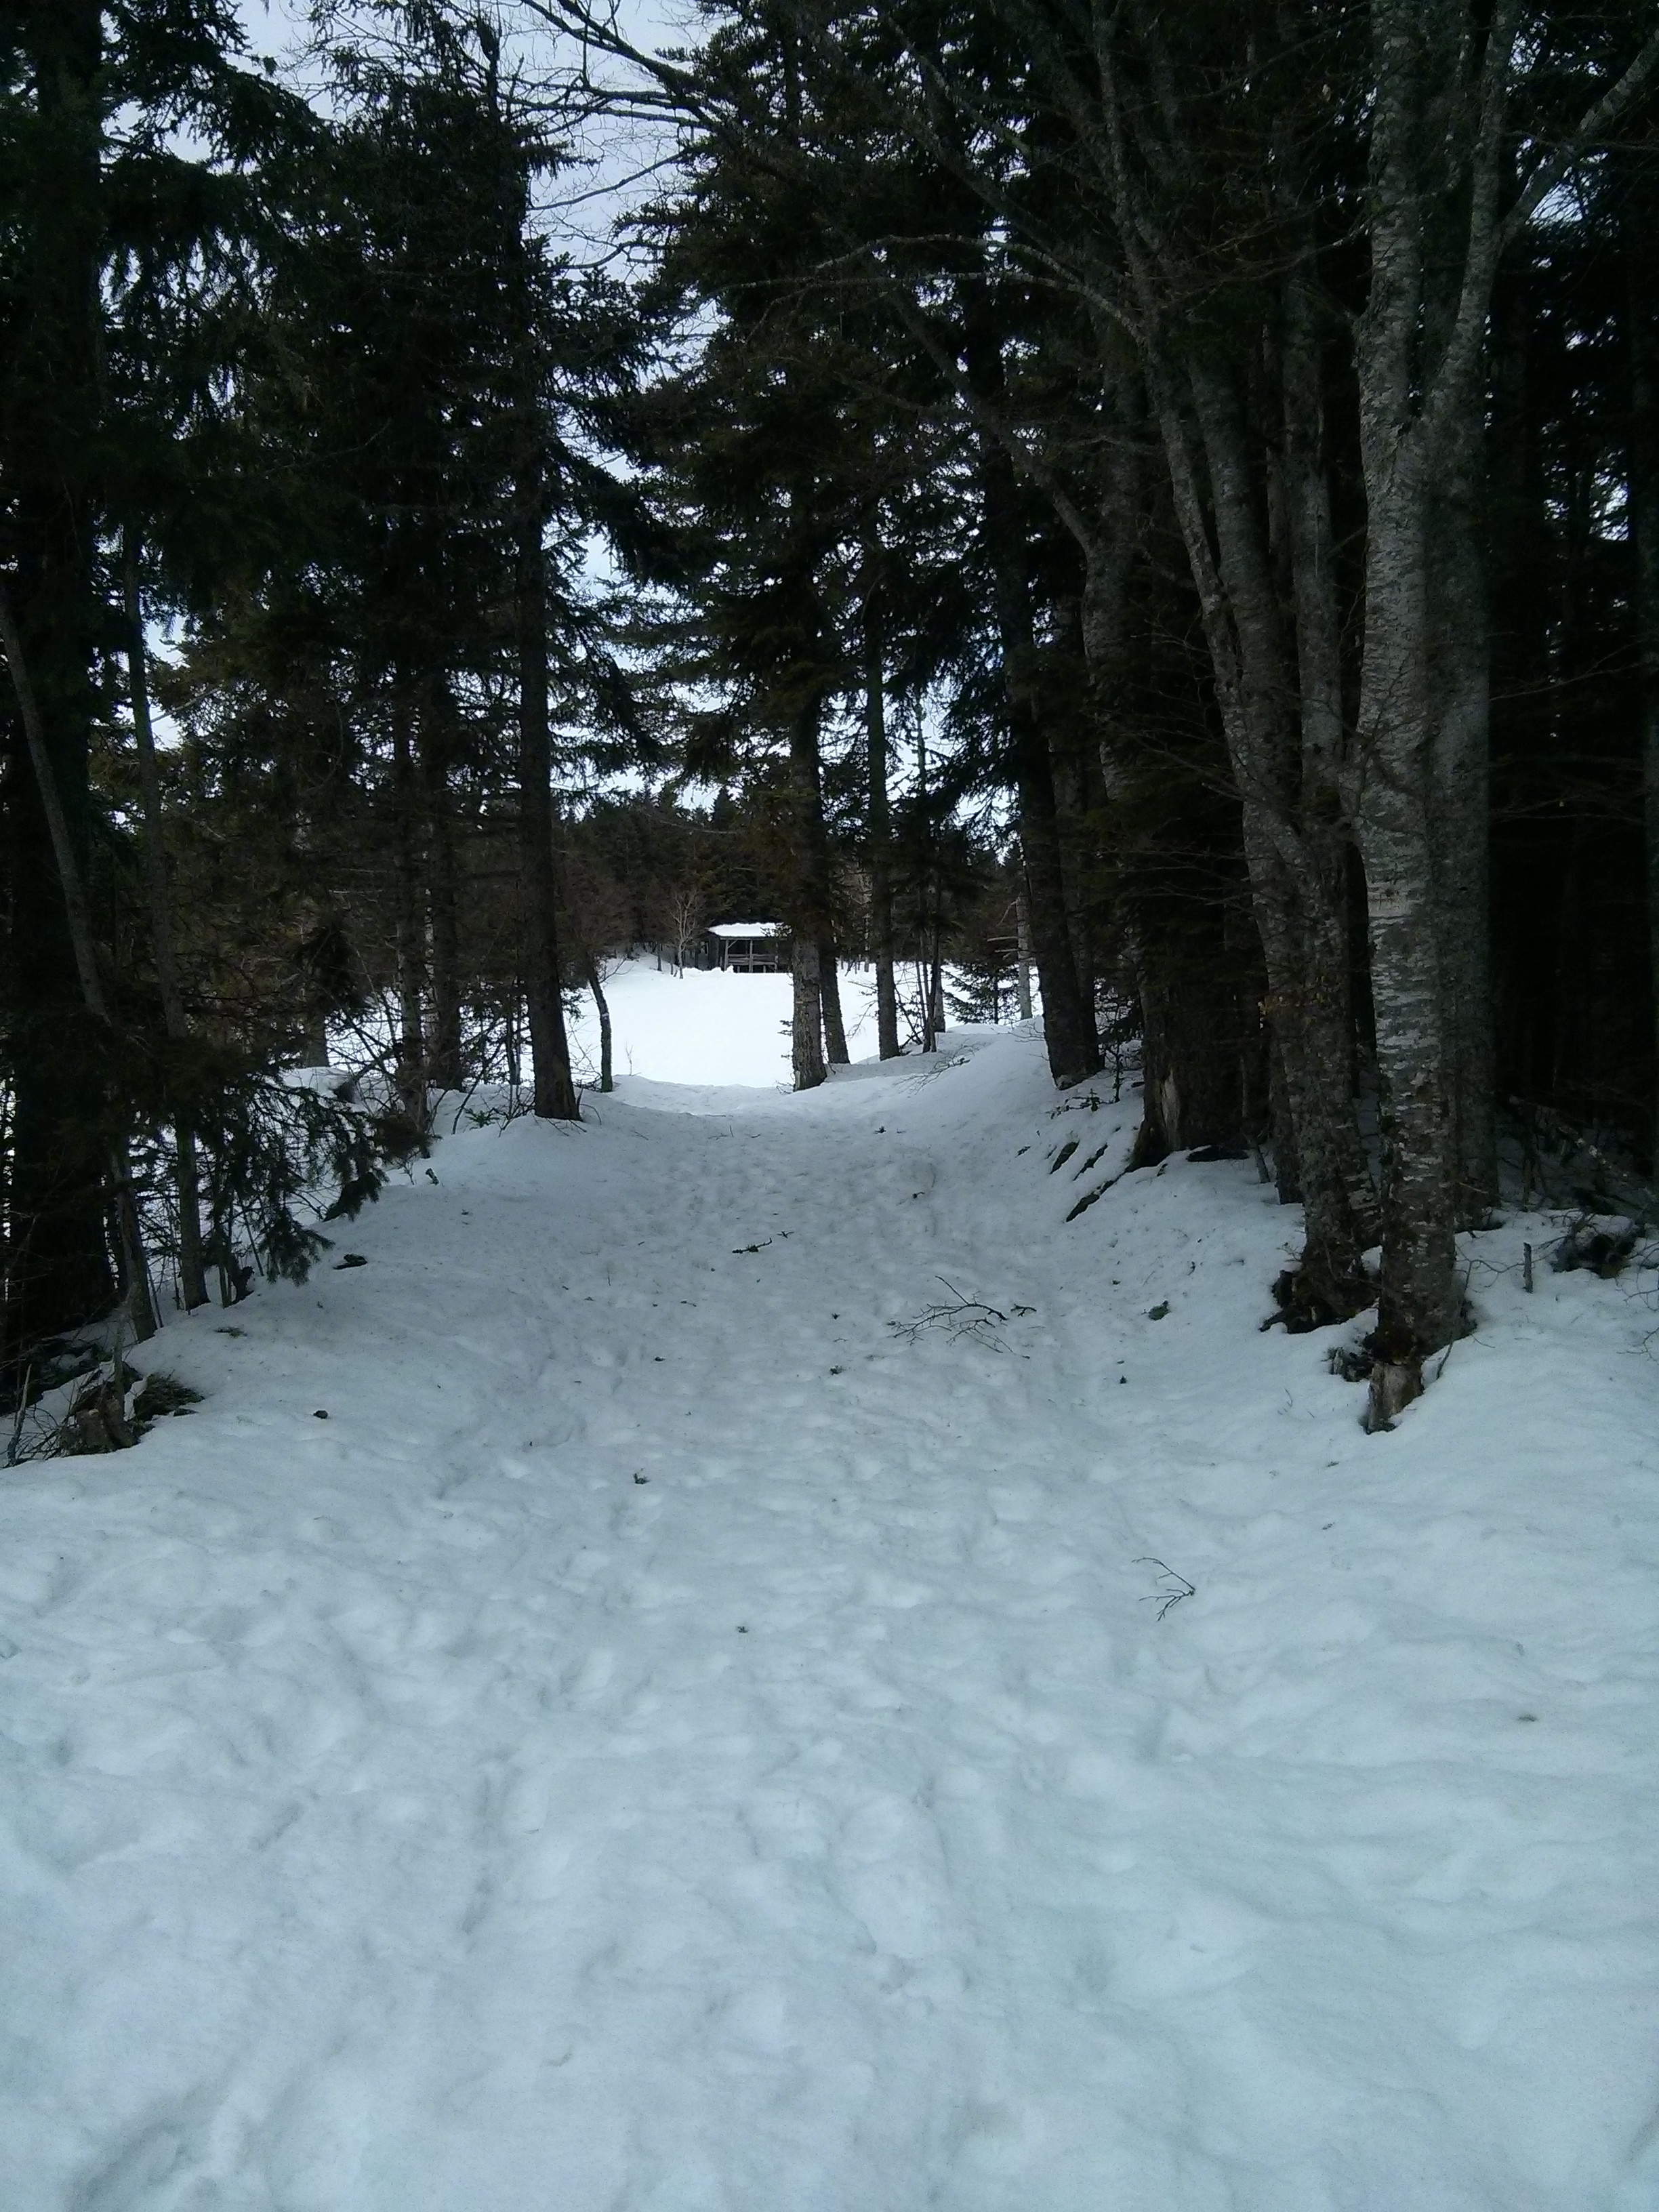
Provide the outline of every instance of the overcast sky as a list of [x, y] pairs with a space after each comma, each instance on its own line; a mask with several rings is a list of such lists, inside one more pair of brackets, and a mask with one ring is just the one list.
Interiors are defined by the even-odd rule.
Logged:
[[[579, 164], [550, 187], [550, 216], [561, 242], [580, 260], [602, 255], [613, 248], [618, 224], [654, 187], [653, 167], [672, 152], [672, 138], [665, 130], [636, 122], [619, 122], [596, 126], [576, 152]], [[251, 56], [271, 56], [288, 79], [307, 86], [316, 73], [306, 64], [311, 14], [303, 0], [239, 0]], [[615, 18], [629, 41], [647, 51], [672, 50], [695, 44], [701, 21], [694, 0], [618, 0]], [[528, 78], [556, 70], [561, 58], [556, 40], [527, 24], [516, 46], [520, 66]], [[520, 13], [507, 0], [500, 11], [509, 24]]]

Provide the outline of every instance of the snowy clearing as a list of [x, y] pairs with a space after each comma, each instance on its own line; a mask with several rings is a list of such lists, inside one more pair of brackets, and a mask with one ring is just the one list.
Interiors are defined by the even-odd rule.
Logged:
[[[793, 987], [790, 974], [751, 974], [689, 969], [678, 975], [646, 957], [622, 961], [604, 986], [612, 1020], [614, 1071], [665, 1083], [789, 1087], [792, 1074], [789, 1033]], [[839, 980], [849, 1048], [855, 1059], [877, 1051], [873, 969], [843, 963]], [[600, 1049], [599, 1025], [590, 994], [582, 992], [570, 1031], [573, 1061], [580, 1080], [597, 1083]]]
[[[805, 1097], [626, 1081], [581, 1131], [520, 1122], [459, 1135], [340, 1239], [369, 1262], [169, 1328], [152, 1358], [209, 1394], [127, 1455], [23, 1468], [1, 1492], [5, 2202], [46, 2212], [1634, 2212], [1659, 2204], [1659, 1515], [1650, 1310], [1626, 1284], [1517, 1270], [1535, 1216], [1467, 1242], [1480, 1328], [1394, 1435], [1367, 1439], [1322, 1336], [1258, 1333], [1294, 1222], [1243, 1164], [1170, 1162], [1065, 1218], [1127, 1154], [1134, 1108], [1057, 1100], [1030, 1034], [953, 1032], [940, 1061], [859, 1068]], [[896, 1332], [953, 1293], [1001, 1318]]]

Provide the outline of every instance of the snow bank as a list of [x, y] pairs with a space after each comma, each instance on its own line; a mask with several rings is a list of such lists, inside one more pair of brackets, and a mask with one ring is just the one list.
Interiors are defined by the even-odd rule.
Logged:
[[[1480, 1329], [1393, 1435], [1367, 1439], [1322, 1337], [1258, 1331], [1293, 1223], [1245, 1164], [1170, 1163], [1066, 1215], [1125, 1162], [1132, 1107], [1054, 1098], [1030, 1035], [951, 1035], [952, 1059], [850, 1072], [812, 1095], [622, 1095], [580, 1131], [519, 1123], [459, 1135], [348, 1233], [369, 1263], [172, 1328], [149, 1353], [210, 1395], [126, 1455], [27, 1468], [0, 1489], [4, 2194], [33, 2212], [1632, 2212], [1659, 2203], [1658, 1501], [1650, 1310], [1623, 1284], [1546, 1273], [1521, 1290], [1522, 1218], [1468, 1243]], [[892, 1329], [951, 1296], [1001, 1316], [972, 1334]]]

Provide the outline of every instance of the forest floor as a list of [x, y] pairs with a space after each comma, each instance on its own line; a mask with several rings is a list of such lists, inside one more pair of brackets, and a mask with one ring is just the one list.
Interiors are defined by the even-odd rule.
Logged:
[[1552, 1224], [1522, 1216], [1467, 1243], [1478, 1329], [1392, 1435], [1361, 1433], [1362, 1391], [1328, 1370], [1336, 1333], [1261, 1332], [1295, 1223], [1245, 1163], [1171, 1161], [1066, 1216], [1125, 1162], [1134, 1105], [1054, 1096], [1028, 1032], [953, 1032], [938, 1060], [857, 1068], [806, 1097], [628, 1081], [580, 1130], [519, 1122], [455, 1135], [340, 1239], [368, 1261], [169, 1328], [148, 1355], [206, 1394], [125, 1455], [29, 1464], [0, 1480], [0, 2191], [22, 2212], [1652, 2212], [1659, 2183], [1659, 1445], [1650, 1285], [1517, 1268]]

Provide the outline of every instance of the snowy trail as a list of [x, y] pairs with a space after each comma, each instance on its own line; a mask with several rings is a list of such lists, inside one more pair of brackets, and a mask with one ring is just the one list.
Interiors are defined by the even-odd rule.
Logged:
[[[343, 1239], [370, 1262], [167, 1332], [165, 1362], [210, 1395], [128, 1455], [24, 1469], [0, 1492], [0, 1887], [7, 1902], [0, 2142], [7, 2204], [76, 2212], [1536, 2212], [1659, 2205], [1659, 1510], [1646, 1313], [1618, 1286], [1564, 1276], [1525, 1300], [1511, 1272], [1524, 1222], [1470, 1242], [1482, 1328], [1394, 1437], [1365, 1440], [1320, 1339], [1257, 1333], [1277, 1253], [1295, 1226], [1243, 1166], [1174, 1163], [1064, 1217], [1127, 1152], [1131, 1108], [1059, 1114], [1030, 1038], [975, 1037], [959, 1065], [853, 1075], [805, 1100], [629, 1085], [580, 1133], [519, 1125], [457, 1138]], [[1007, 1313], [1001, 1347], [889, 1328], [941, 1296], [939, 1276]], [[1197, 1590], [1160, 1622], [1149, 1554]]]

